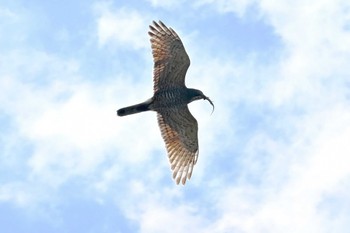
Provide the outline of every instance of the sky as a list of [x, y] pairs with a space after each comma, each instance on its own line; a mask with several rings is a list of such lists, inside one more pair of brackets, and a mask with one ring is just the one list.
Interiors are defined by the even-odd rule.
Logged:
[[[350, 225], [350, 6], [349, 0], [260, 0], [140, 0], [101, 1], [97, 0], [49, 1], [0, 0], [0, 224], [2, 233], [74, 232], [101, 233], [136, 232], [145, 233], [166, 232], [255, 233], [319, 233], [348, 232]], [[215, 103], [215, 111], [211, 115], [211, 106], [205, 101], [192, 102], [188, 107], [199, 123], [199, 157], [191, 179], [184, 185], [176, 185], [172, 178], [168, 160], [154, 111], [121, 118], [116, 116], [116, 109], [146, 100], [152, 96], [152, 74], [153, 64], [148, 34], [148, 26], [154, 20], [161, 20], [180, 35], [192, 63], [187, 73], [186, 85], [203, 91]]]

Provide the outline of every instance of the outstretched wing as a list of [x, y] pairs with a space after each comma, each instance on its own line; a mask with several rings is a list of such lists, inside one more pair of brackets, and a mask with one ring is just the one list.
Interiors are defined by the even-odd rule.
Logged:
[[185, 86], [185, 76], [188, 68], [190, 64], [190, 60], [181, 41], [179, 37], [173, 29], [166, 27], [160, 20], [158, 24], [153, 20], [153, 27], [151, 24], [149, 33], [154, 61], [154, 75], [153, 79], [154, 83], [154, 93], [158, 90], [174, 86]]
[[173, 178], [175, 179], [178, 185], [181, 180], [184, 185], [186, 180], [191, 178], [193, 168], [197, 161], [198, 155], [198, 125], [196, 119], [192, 116], [186, 104], [184, 106], [177, 108], [173, 108], [158, 112], [158, 122], [166, 147], [173, 174]]

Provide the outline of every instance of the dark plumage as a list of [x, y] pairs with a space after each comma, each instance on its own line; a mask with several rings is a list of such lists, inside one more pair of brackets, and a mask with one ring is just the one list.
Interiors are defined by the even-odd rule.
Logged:
[[124, 116], [150, 110], [157, 111], [158, 122], [166, 147], [173, 172], [173, 177], [178, 185], [181, 179], [183, 184], [191, 177], [193, 168], [196, 163], [198, 156], [198, 126], [197, 122], [188, 109], [187, 104], [193, 101], [201, 99], [208, 100], [214, 109], [213, 102], [199, 90], [188, 88], [185, 85], [185, 76], [190, 63], [189, 58], [179, 37], [173, 29], [167, 27], [160, 21], [157, 23], [153, 21], [153, 25], [150, 25], [150, 29], [149, 33], [154, 61], [154, 74], [153, 78], [154, 84], [154, 94], [152, 98], [142, 103], [119, 109], [117, 112], [118, 116]]

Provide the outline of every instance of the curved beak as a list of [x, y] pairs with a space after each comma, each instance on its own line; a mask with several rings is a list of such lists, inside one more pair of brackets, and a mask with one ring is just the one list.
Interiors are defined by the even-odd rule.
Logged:
[[211, 115], [214, 111], [214, 107], [215, 108], [213, 103], [210, 99], [210, 98], [204, 95], [203, 94], [203, 99], [206, 100], [210, 101], [209, 102], [212, 106], [213, 107]]

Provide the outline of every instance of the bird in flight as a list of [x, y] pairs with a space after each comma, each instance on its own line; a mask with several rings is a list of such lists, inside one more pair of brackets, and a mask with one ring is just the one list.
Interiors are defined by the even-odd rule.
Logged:
[[154, 92], [152, 97], [144, 102], [117, 110], [117, 116], [124, 116], [151, 110], [157, 112], [158, 123], [167, 151], [173, 173], [173, 177], [178, 185], [181, 181], [184, 186], [186, 180], [191, 178], [193, 168], [197, 161], [198, 155], [198, 124], [196, 120], [189, 111], [187, 104], [193, 101], [201, 99], [208, 100], [214, 109], [214, 105], [210, 99], [199, 90], [185, 87], [185, 78], [187, 70], [190, 65], [190, 60], [178, 35], [172, 28], [168, 27], [160, 21], [158, 23], [153, 20], [153, 25], [149, 26], [149, 33], [154, 63], [153, 78], [154, 83], [153, 88]]

